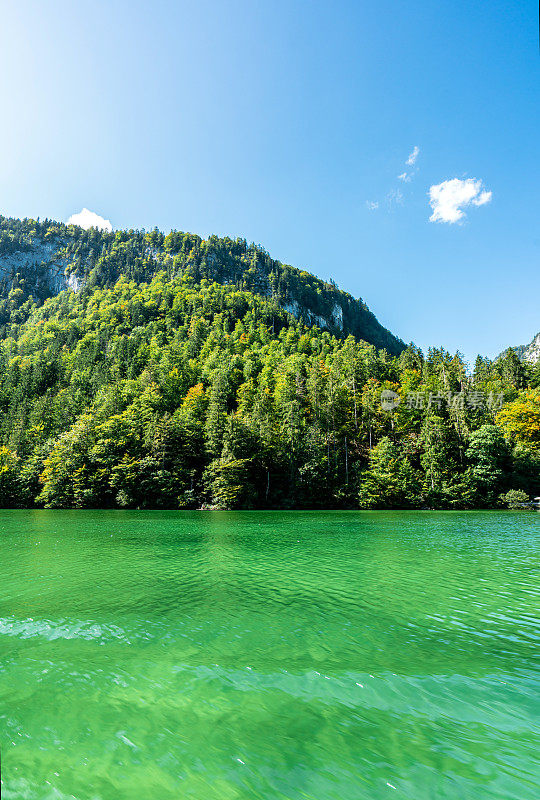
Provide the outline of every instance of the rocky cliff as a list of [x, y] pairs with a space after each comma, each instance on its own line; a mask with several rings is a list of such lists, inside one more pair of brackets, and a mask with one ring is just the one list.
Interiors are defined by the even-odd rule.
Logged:
[[523, 362], [524, 361], [535, 364], [540, 361], [540, 331], [533, 339], [530, 344], [518, 347], [514, 349]]

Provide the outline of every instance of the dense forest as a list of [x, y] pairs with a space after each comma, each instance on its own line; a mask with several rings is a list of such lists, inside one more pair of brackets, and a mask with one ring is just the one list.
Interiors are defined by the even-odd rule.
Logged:
[[[37, 296], [28, 288], [47, 285], [20, 273], [10, 277], [1, 311], [0, 372], [0, 506], [162, 508], [470, 508], [517, 504], [540, 493], [540, 366], [524, 365], [512, 350], [494, 362], [478, 357], [471, 376], [461, 356], [433, 348], [425, 355], [413, 345], [392, 354], [346, 332], [340, 336], [304, 322], [283, 308], [282, 298], [246, 288], [242, 278], [232, 284], [176, 262], [189, 234], [103, 233], [78, 231], [77, 241], [80, 275], [93, 247], [92, 266], [78, 292], [67, 289], [52, 297]], [[131, 252], [131, 242], [143, 236], [173, 256], [147, 265]], [[246, 258], [259, 259], [261, 251], [245, 246]], [[9, 235], [0, 243], [5, 254], [10, 246]]]
[[150, 281], [158, 272], [165, 271], [168, 277], [189, 276], [196, 282], [207, 280], [249, 291], [276, 302], [306, 324], [316, 324], [342, 338], [351, 334], [395, 355], [405, 349], [405, 344], [381, 325], [362, 299], [357, 299], [339, 289], [333, 281], [328, 282], [271, 258], [260, 245], [248, 244], [245, 239], [211, 236], [205, 240], [195, 234], [173, 231], [166, 236], [156, 229], [148, 233], [130, 230], [111, 233], [93, 228], [88, 230], [55, 222], [12, 219], [0, 216], [0, 328], [14, 320], [13, 307], [15, 303], [19, 309], [17, 320], [21, 322], [34, 302], [40, 303], [63, 288], [111, 288], [120, 277], [139, 282]]

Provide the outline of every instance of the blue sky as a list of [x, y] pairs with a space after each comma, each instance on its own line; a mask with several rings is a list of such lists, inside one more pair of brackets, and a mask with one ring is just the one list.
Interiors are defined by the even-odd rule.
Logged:
[[[129, 2], [16, 2], [4, 6], [0, 31], [0, 78], [3, 115], [0, 127], [0, 214], [65, 220], [85, 206], [120, 227], [176, 229], [243, 237], [264, 245], [274, 257], [329, 279], [364, 300], [391, 331], [422, 346], [441, 345], [472, 358], [479, 352], [492, 357], [508, 345], [528, 342], [540, 329], [540, 69], [537, 6], [533, 0], [517, 2], [442, 0], [327, 2], [220, 0]], [[416, 147], [419, 151], [413, 166], [405, 163]], [[475, 202], [460, 207], [456, 201], [467, 196]]]

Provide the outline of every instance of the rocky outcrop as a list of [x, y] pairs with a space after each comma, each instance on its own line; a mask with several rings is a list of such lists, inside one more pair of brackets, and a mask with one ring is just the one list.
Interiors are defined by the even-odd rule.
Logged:
[[67, 288], [77, 291], [82, 287], [82, 279], [71, 273], [71, 266], [70, 260], [65, 251], [65, 242], [59, 238], [51, 241], [34, 240], [32, 246], [6, 253], [0, 253], [0, 282], [10, 282], [18, 274], [31, 283], [43, 284], [49, 294], [54, 295]]
[[514, 352], [518, 357], [522, 361], [535, 364], [540, 362], [540, 333], [538, 333], [528, 345], [522, 345], [509, 348], [498, 356], [498, 359], [510, 350]]
[[522, 356], [521, 355], [522, 360], [535, 364], [540, 361], [540, 333], [538, 333], [533, 339], [531, 343], [525, 347]]
[[284, 309], [298, 319], [302, 320], [309, 325], [315, 325], [322, 329], [326, 329], [338, 332], [342, 332], [344, 327], [343, 320], [343, 308], [336, 302], [328, 317], [316, 314], [308, 308], [303, 308], [296, 299], [283, 304]]

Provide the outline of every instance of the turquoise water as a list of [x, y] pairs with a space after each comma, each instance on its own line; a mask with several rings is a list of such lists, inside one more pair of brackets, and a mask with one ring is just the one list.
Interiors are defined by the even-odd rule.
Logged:
[[0, 511], [0, 712], [3, 797], [38, 800], [233, 799], [343, 800], [538, 799], [540, 784], [534, 764], [538, 746], [538, 550], [540, 515], [531, 513], [461, 512], [287, 512], [281, 513]]

